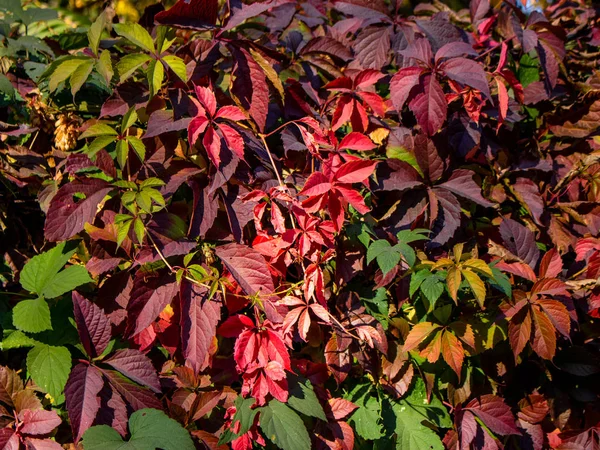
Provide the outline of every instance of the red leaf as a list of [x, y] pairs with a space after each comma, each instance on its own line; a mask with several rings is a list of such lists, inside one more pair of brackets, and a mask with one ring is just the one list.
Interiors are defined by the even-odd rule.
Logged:
[[217, 247], [215, 250], [216, 255], [220, 258], [236, 281], [247, 295], [264, 294], [270, 294], [275, 291], [273, 280], [264, 257], [255, 250], [249, 247], [235, 243]]
[[356, 59], [364, 68], [380, 69], [389, 61], [390, 45], [390, 39], [392, 32], [392, 28], [386, 25], [384, 26], [370, 26], [361, 30], [354, 41], [353, 45]]
[[246, 116], [240, 108], [236, 106], [231, 105], [227, 105], [220, 108], [215, 116], [215, 119], [219, 118], [226, 119], [233, 121], [238, 121], [245, 120]]
[[221, 159], [221, 138], [212, 126], [208, 126], [204, 135], [202, 142], [209, 158], [214, 165], [218, 168], [220, 167]]
[[549, 406], [544, 396], [539, 394], [531, 394], [521, 400], [519, 403], [520, 410], [518, 414], [519, 418], [529, 423], [534, 424], [541, 422], [545, 418], [549, 411]]
[[356, 410], [358, 406], [351, 402], [347, 400], [340, 398], [332, 398], [328, 400], [329, 407], [331, 410], [331, 414], [334, 419], [338, 421], [343, 419], [349, 415]]
[[447, 113], [447, 101], [440, 85], [435, 76], [428, 74], [422, 77], [420, 84], [420, 92], [409, 102], [409, 107], [416, 117], [418, 123], [426, 134], [431, 135], [437, 133], [446, 119]]
[[406, 101], [409, 99], [414, 88], [419, 85], [420, 77], [423, 69], [419, 67], [409, 67], [400, 70], [393, 76], [390, 82], [390, 98], [397, 112], [400, 114]]
[[227, 338], [233, 338], [239, 336], [240, 333], [246, 329], [250, 328], [254, 328], [255, 324], [253, 322], [249, 317], [242, 315], [235, 315], [229, 317], [218, 327], [217, 332], [220, 335]]
[[209, 353], [210, 348], [216, 335], [217, 326], [221, 315], [221, 302], [216, 298], [208, 299], [208, 289], [183, 280], [180, 291], [181, 305], [181, 330], [182, 352], [187, 364], [198, 374], [205, 366], [205, 361]]
[[386, 75], [378, 70], [372, 69], [368, 69], [362, 71], [358, 73], [354, 79], [354, 83], [356, 88], [365, 88], [371, 86]]
[[347, 377], [350, 371], [352, 362], [350, 354], [346, 348], [341, 349], [338, 341], [340, 338], [335, 334], [332, 335], [325, 347], [324, 357], [328, 367], [338, 384], [341, 384]]
[[155, 24], [168, 25], [179, 28], [184, 28], [196, 30], [202, 30], [207, 28], [211, 28], [216, 24], [218, 9], [219, 9], [218, 0], [178, 0], [176, 4], [171, 8], [165, 11], [160, 12], [154, 16]]
[[14, 430], [8, 427], [0, 429], [0, 448], [3, 450], [19, 450], [20, 446], [20, 442], [18, 434], [16, 434]]
[[70, 374], [64, 391], [65, 395], [67, 409], [75, 443], [79, 441], [84, 432], [93, 424], [100, 406], [100, 400], [98, 396], [103, 386], [103, 382], [101, 374], [95, 367], [80, 363], [73, 368]]
[[[53, 242], [67, 240], [83, 230], [86, 223], [92, 223], [96, 215], [98, 205], [102, 200], [113, 188], [106, 182], [98, 179], [90, 178], [86, 178], [71, 182], [60, 188], [50, 203], [46, 219], [44, 231], [46, 239]], [[84, 194], [86, 198], [75, 200], [74, 198], [74, 194]]]
[[569, 296], [569, 293], [567, 289], [567, 285], [563, 282], [557, 279], [553, 278], [545, 278], [537, 281], [533, 286], [531, 290], [531, 294], [536, 294], [539, 296], [559, 296], [557, 295]]
[[55, 411], [37, 410], [31, 410], [27, 409], [20, 412], [18, 417], [22, 424], [19, 430], [21, 434], [32, 435], [43, 435], [48, 434], [61, 424], [61, 419]]
[[354, 101], [352, 97], [347, 95], [342, 95], [337, 101], [335, 110], [332, 117], [331, 126], [332, 131], [335, 131], [350, 120], [352, 116], [354, 107]]
[[111, 324], [108, 318], [104, 313], [102, 309], [73, 290], [72, 297], [74, 311], [74, 315], [80, 339], [83, 346], [88, 355], [93, 358], [98, 357], [106, 348], [111, 338]]
[[512, 348], [515, 359], [516, 361], [518, 356], [522, 351], [530, 340], [532, 329], [532, 320], [529, 308], [523, 308], [514, 315], [509, 322], [508, 331], [510, 344]]
[[60, 444], [55, 441], [48, 439], [38, 439], [28, 437], [24, 439], [27, 450], [63, 450], [63, 448]]
[[496, 77], [495, 80], [497, 85], [498, 95], [498, 112], [499, 112], [497, 129], [499, 129], [506, 119], [508, 111], [509, 99], [508, 92], [504, 83], [500, 79]]
[[508, 263], [501, 261], [496, 264], [496, 267], [498, 269], [529, 280], [533, 282], [537, 281], [537, 277], [534, 272], [532, 268], [528, 265], [524, 263], [520, 262], [514, 262]]
[[130, 336], [134, 336], [140, 333], [155, 321], [167, 305], [169, 305], [177, 293], [178, 287], [176, 282], [173, 276], [169, 274], [163, 275], [153, 272], [148, 272], [143, 269], [139, 269], [136, 274], [130, 300], [127, 306], [128, 313], [126, 334]]
[[122, 349], [116, 351], [114, 355], [103, 361], [132, 380], [138, 383], [150, 387], [155, 393], [160, 393], [161, 389], [157, 373], [150, 359], [145, 355], [139, 351], [134, 349]]
[[408, 352], [416, 348], [432, 333], [440, 328], [440, 325], [428, 322], [421, 322], [423, 323], [416, 324], [410, 331], [407, 337], [406, 337], [403, 349], [404, 352]]
[[442, 334], [441, 341], [441, 352], [443, 357], [446, 362], [458, 376], [459, 382], [461, 378], [462, 365], [464, 358], [464, 350], [462, 345], [453, 333], [446, 331]]
[[571, 319], [566, 306], [561, 302], [554, 300], [543, 299], [538, 301], [535, 303], [542, 307], [543, 312], [547, 315], [555, 328], [559, 332], [564, 336], [568, 338], [570, 333], [570, 325]]
[[561, 256], [555, 248], [553, 248], [544, 254], [541, 260], [539, 270], [540, 278], [555, 278], [562, 273], [563, 267], [563, 262]]
[[532, 346], [533, 350], [541, 357], [545, 359], [551, 360], [554, 356], [556, 349], [556, 340], [555, 329], [548, 316], [536, 308], [532, 308], [534, 323], [534, 336]]
[[335, 182], [344, 183], [357, 183], [365, 181], [369, 177], [371, 176], [374, 171], [378, 161], [362, 160], [357, 160], [355, 161], [350, 161], [341, 165], [334, 175]]
[[376, 146], [368, 137], [360, 133], [356, 132], [351, 132], [343, 138], [339, 145], [339, 150], [343, 150], [346, 149], [358, 151], [366, 151], [373, 150]]
[[299, 195], [316, 196], [324, 194], [331, 190], [331, 183], [329, 179], [321, 172], [313, 172], [306, 181], [303, 188], [299, 193]]

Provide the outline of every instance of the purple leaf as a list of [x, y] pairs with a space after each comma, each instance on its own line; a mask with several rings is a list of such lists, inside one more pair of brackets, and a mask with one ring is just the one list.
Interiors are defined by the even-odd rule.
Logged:
[[[100, 202], [113, 188], [106, 182], [98, 179], [85, 178], [84, 179], [71, 182], [60, 188], [50, 203], [49, 209], [46, 217], [45, 228], [45, 238], [53, 242], [65, 240], [70, 238], [83, 230], [85, 223], [92, 223], [97, 213], [97, 207]], [[85, 199], [74, 198], [75, 194], [85, 194]]]
[[137, 383], [147, 386], [157, 393], [160, 393], [161, 389], [159, 379], [156, 370], [152, 364], [151, 360], [145, 355], [139, 351], [134, 349], [122, 349], [115, 352], [115, 354], [102, 362], [109, 365]]
[[63, 447], [57, 442], [50, 439], [37, 439], [28, 437], [24, 439], [25, 445], [27, 450], [63, 450]]
[[232, 89], [232, 94], [238, 98], [243, 109], [245, 109], [256, 123], [260, 131], [263, 132], [266, 124], [266, 120], [269, 107], [269, 89], [266, 76], [261, 67], [245, 49], [229, 46], [230, 49], [235, 59], [233, 74], [235, 78]]
[[391, 191], [395, 190], [399, 191], [403, 191], [423, 186], [422, 179], [416, 169], [406, 162], [393, 159], [389, 159], [378, 164], [376, 171], [376, 176], [370, 180], [372, 189], [376, 191]]
[[526, 227], [511, 219], [504, 219], [499, 228], [500, 234], [503, 240], [504, 245], [509, 251], [522, 260], [534, 269], [539, 258], [539, 250], [535, 242], [535, 238], [533, 232]]
[[426, 134], [432, 135], [439, 131], [447, 116], [447, 102], [441, 87], [436, 78], [432, 74], [427, 74], [422, 79], [420, 86], [422, 90], [417, 94], [409, 104], [409, 107], [416, 117], [417, 121]]
[[379, 70], [388, 63], [391, 46], [390, 38], [392, 29], [388, 26], [370, 26], [361, 31], [354, 42], [355, 59], [359, 62], [361, 67], [366, 69], [370, 68]]
[[101, 369], [103, 375], [107, 377], [112, 388], [116, 390], [131, 407], [134, 411], [146, 408], [152, 408], [162, 410], [163, 408], [161, 403], [151, 391], [132, 382], [116, 371], [111, 370]]
[[477, 56], [478, 54], [473, 48], [470, 44], [463, 42], [452, 42], [445, 45], [436, 52], [435, 57], [436, 63], [442, 59], [454, 58], [465, 55]]
[[225, 26], [222, 29], [222, 31], [228, 31], [241, 24], [245, 21], [249, 19], [257, 16], [270, 9], [284, 4], [290, 2], [290, 0], [271, 0], [263, 2], [257, 2], [250, 4], [242, 4], [243, 7], [233, 10], [231, 15]]
[[494, 206], [494, 204], [485, 199], [481, 195], [481, 188], [477, 185], [473, 179], [474, 174], [471, 170], [459, 169], [452, 172], [451, 178], [440, 186], [454, 193], [455, 194], [468, 199], [480, 205], [488, 207]]
[[340, 59], [344, 61], [347, 61], [352, 58], [352, 54], [348, 47], [332, 37], [324, 36], [320, 36], [310, 40], [300, 51], [300, 55], [305, 55], [313, 53], [323, 53]]
[[446, 168], [446, 162], [442, 159], [434, 142], [424, 134], [421, 133], [414, 137], [414, 155], [419, 167], [424, 175], [425, 178], [432, 182], [436, 181], [443, 175]]
[[541, 216], [544, 211], [544, 201], [540, 194], [538, 185], [535, 182], [528, 178], [521, 177], [516, 179], [516, 181], [512, 186], [515, 194], [519, 199], [527, 208], [530, 212], [536, 224], [541, 225]]
[[143, 269], [139, 269], [136, 273], [134, 284], [131, 294], [131, 298], [127, 307], [128, 311], [126, 335], [133, 336], [138, 334], [148, 327], [171, 302], [177, 293], [178, 287], [174, 277], [170, 274], [164, 275], [160, 275], [155, 272], [148, 272]]
[[247, 295], [264, 294], [270, 294], [275, 291], [273, 280], [264, 257], [255, 250], [244, 245], [233, 243], [215, 248], [216, 255], [221, 259], [236, 281]]
[[453, 58], [443, 63], [439, 67], [439, 69], [444, 72], [447, 77], [462, 84], [470, 86], [480, 91], [488, 98], [490, 98], [490, 94], [488, 82], [484, 69], [479, 63], [469, 59], [460, 57], [458, 58]]
[[67, 409], [75, 443], [79, 441], [84, 432], [92, 425], [100, 407], [100, 400], [98, 396], [103, 387], [102, 376], [98, 369], [92, 366], [80, 363], [73, 368], [71, 372], [64, 391], [65, 395]]
[[117, 430], [122, 436], [126, 436], [128, 432], [127, 427], [128, 416], [127, 411], [127, 406], [123, 398], [118, 392], [114, 390], [109, 382], [105, 382], [103, 387], [99, 394], [100, 400], [100, 408], [96, 416], [95, 425], [107, 425]]
[[155, 137], [165, 133], [182, 130], [187, 128], [192, 119], [190, 118], [183, 118], [178, 120], [174, 120], [173, 111], [167, 110], [157, 110], [152, 114], [148, 120], [147, 131], [142, 137], [143, 139]]
[[203, 370], [208, 353], [216, 334], [216, 328], [221, 316], [221, 303], [217, 298], [208, 299], [209, 291], [205, 288], [184, 280], [181, 286], [180, 296], [181, 300], [181, 329], [182, 351], [186, 364], [192, 368], [196, 374]]
[[461, 208], [460, 204], [454, 195], [450, 192], [436, 187], [433, 192], [438, 203], [438, 213], [433, 228], [435, 235], [431, 242], [435, 244], [445, 244], [448, 240], [454, 236], [455, 232], [459, 229], [461, 221]]
[[514, 434], [519, 435], [521, 434], [515, 424], [515, 419], [509, 407], [498, 397], [489, 394], [481, 396], [477, 399], [470, 402], [465, 409], [473, 413], [492, 431], [497, 434], [504, 435]]
[[73, 290], [72, 297], [74, 312], [74, 316], [77, 326], [77, 328], [81, 342], [85, 350], [90, 357], [95, 358], [99, 356], [106, 348], [111, 338], [111, 325], [109, 320], [100, 307], [99, 307]]

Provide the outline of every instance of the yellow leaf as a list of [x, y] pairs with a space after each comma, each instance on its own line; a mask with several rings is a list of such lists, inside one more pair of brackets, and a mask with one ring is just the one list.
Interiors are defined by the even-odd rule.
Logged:
[[484, 304], [485, 300], [486, 292], [485, 284], [478, 275], [470, 270], [467, 269], [462, 271], [462, 275], [464, 276], [468, 283], [473, 293], [481, 308], [484, 308]]
[[491, 277], [493, 276], [491, 269], [489, 267], [483, 260], [477, 259], [471, 258], [473, 259], [468, 259], [467, 261], [463, 262], [462, 266], [467, 267], [475, 271], [478, 271], [483, 273]]
[[377, 144], [377, 145], [381, 145], [383, 142], [388, 136], [390, 132], [388, 129], [381, 127], [376, 129], [369, 134], [369, 136], [373, 142]]
[[450, 293], [452, 299], [457, 303], [457, 295], [460, 284], [462, 279], [460, 270], [453, 266], [448, 270], [446, 280], [448, 289]]
[[459, 262], [462, 256], [463, 252], [464, 244], [460, 243], [454, 246], [453, 252], [454, 260], [457, 262]]
[[448, 258], [441, 258], [432, 265], [432, 269], [434, 269], [445, 268], [454, 266], [454, 261]]

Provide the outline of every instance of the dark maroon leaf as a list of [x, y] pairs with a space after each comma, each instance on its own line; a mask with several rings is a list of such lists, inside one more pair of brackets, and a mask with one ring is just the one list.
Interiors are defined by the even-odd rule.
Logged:
[[147, 408], [162, 409], [162, 404], [151, 391], [136, 384], [130, 381], [117, 371], [101, 369], [103, 375], [107, 377], [112, 388], [118, 392], [122, 397], [131, 407], [135, 411], [141, 409]]
[[534, 269], [539, 258], [539, 250], [535, 242], [535, 238], [532, 232], [526, 227], [511, 219], [504, 219], [499, 228], [504, 245], [510, 252], [522, 260]]
[[73, 290], [72, 297], [74, 312], [74, 317], [77, 324], [77, 328], [81, 342], [88, 355], [93, 358], [100, 356], [107, 346], [111, 338], [111, 325], [109, 320], [100, 307], [99, 307]]
[[136, 274], [130, 300], [127, 308], [128, 312], [127, 321], [127, 334], [134, 337], [148, 327], [171, 302], [176, 295], [178, 290], [177, 284], [173, 275], [169, 274], [161, 275], [155, 272], [148, 272], [143, 269], [139, 269]]
[[489, 428], [495, 433], [500, 435], [521, 434], [515, 424], [515, 419], [510, 409], [501, 398], [488, 394], [472, 401], [464, 408], [474, 414]]
[[259, 253], [253, 249], [244, 245], [234, 243], [217, 247], [215, 252], [247, 295], [262, 294], [270, 294], [275, 291], [273, 280], [264, 257]]
[[201, 30], [209, 28], [213, 28], [216, 23], [219, 5], [217, 0], [180, 0], [171, 8], [154, 15], [155, 23], [161, 25], [168, 25], [176, 27], [197, 30]]
[[481, 195], [481, 188], [477, 185], [473, 179], [474, 173], [468, 170], [461, 169], [453, 171], [451, 178], [440, 186], [454, 193], [455, 194], [468, 199], [483, 206], [492, 207], [494, 204], [485, 199]]
[[65, 389], [65, 396], [67, 409], [75, 442], [78, 442], [85, 431], [93, 424], [100, 406], [100, 400], [98, 396], [104, 384], [100, 371], [93, 366], [80, 363], [73, 368], [69, 376]]
[[[45, 225], [45, 238], [54, 242], [68, 239], [80, 232], [84, 229], [85, 223], [92, 223], [97, 213], [97, 207], [100, 202], [113, 188], [106, 182], [98, 179], [85, 178], [71, 182], [61, 187], [50, 203]], [[83, 194], [84, 198], [79, 198], [79, 194]]]
[[388, 26], [372, 26], [364, 29], [359, 33], [354, 43], [354, 51], [356, 59], [362, 68], [380, 69], [389, 62], [390, 46], [390, 38], [392, 29]]
[[215, 297], [208, 299], [209, 292], [206, 288], [184, 280], [181, 286], [181, 330], [182, 352], [187, 364], [198, 374], [206, 366], [205, 362], [216, 335], [216, 329], [221, 316], [221, 302]]
[[157, 373], [151, 361], [147, 356], [135, 349], [122, 349], [117, 351], [109, 358], [102, 361], [137, 383], [147, 386], [157, 393], [161, 390]]
[[182, 118], [178, 120], [174, 120], [173, 111], [165, 110], [158, 110], [153, 113], [148, 120], [147, 129], [146, 133], [142, 136], [144, 139], [158, 136], [165, 133], [187, 129], [189, 122], [193, 119], [189, 118]]
[[416, 117], [419, 124], [426, 134], [431, 135], [437, 133], [446, 119], [447, 111], [447, 102], [441, 87], [435, 76], [428, 74], [423, 76], [420, 82], [421, 89], [409, 103], [409, 107]]

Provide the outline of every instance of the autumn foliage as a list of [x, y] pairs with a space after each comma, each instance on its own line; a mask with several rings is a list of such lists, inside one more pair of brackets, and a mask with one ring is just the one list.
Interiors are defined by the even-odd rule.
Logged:
[[195, 0], [149, 6], [138, 23], [125, 23], [112, 8], [93, 12], [93, 22], [60, 29], [64, 13], [14, 0], [0, 6], [0, 251], [0, 347], [0, 449], [169, 450], [279, 448], [286, 450], [331, 449], [596, 449], [600, 444], [600, 68], [600, 11], [582, 0], [560, 0], [542, 10], [530, 10], [513, 1], [474, 0], [458, 11], [436, 1], [431, 4], [375, 0], [237, 1]]

